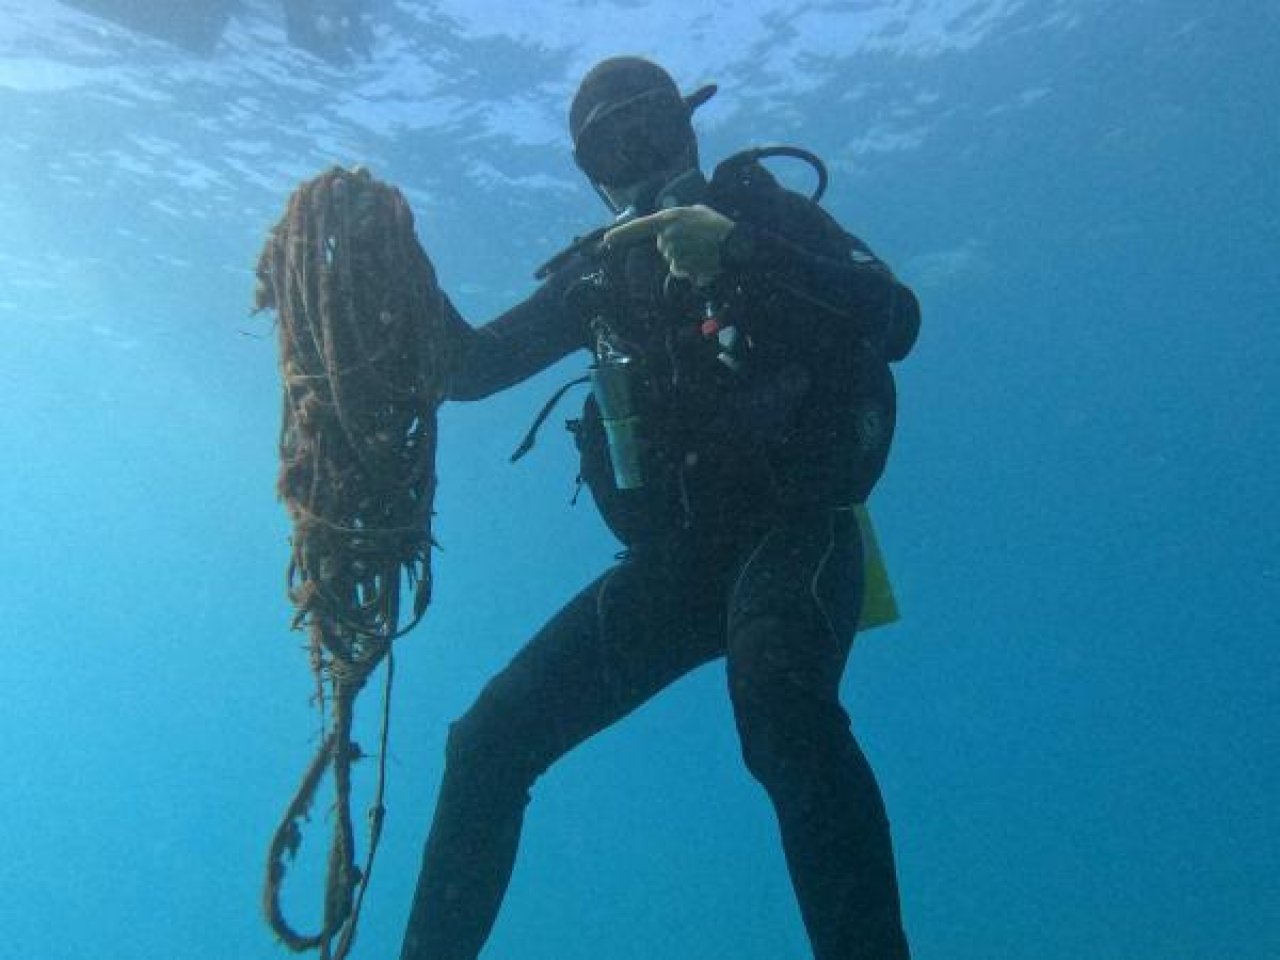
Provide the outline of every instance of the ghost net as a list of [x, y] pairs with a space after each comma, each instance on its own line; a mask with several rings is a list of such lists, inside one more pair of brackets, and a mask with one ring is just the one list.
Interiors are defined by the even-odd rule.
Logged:
[[[257, 307], [276, 310], [284, 400], [278, 490], [293, 524], [287, 580], [297, 628], [306, 630], [323, 726], [323, 740], [271, 841], [263, 905], [273, 932], [294, 951], [317, 949], [323, 958], [342, 958], [349, 950], [381, 829], [393, 640], [415, 626], [427, 608], [431, 591], [432, 505], [435, 489], [436, 409], [443, 394], [449, 355], [442, 296], [431, 264], [416, 240], [411, 212], [401, 193], [362, 172], [335, 168], [302, 185], [290, 198], [284, 217], [271, 232], [258, 263]], [[286, 866], [301, 845], [302, 827], [326, 771], [332, 771], [335, 795], [322, 924], [317, 933], [299, 933], [285, 918], [280, 899]], [[385, 660], [387, 664], [377, 782], [364, 868], [357, 866], [351, 811], [351, 767], [364, 754], [352, 738], [353, 702], [371, 674]], [[409, 613], [400, 611], [406, 592], [412, 595]]]

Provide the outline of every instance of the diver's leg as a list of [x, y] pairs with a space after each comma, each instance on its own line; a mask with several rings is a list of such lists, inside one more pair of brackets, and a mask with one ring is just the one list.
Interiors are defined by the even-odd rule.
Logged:
[[475, 960], [491, 930], [511, 874], [529, 790], [536, 778], [569, 749], [625, 715], [679, 676], [724, 651], [723, 590], [693, 595], [667, 564], [652, 558], [626, 561], [593, 583], [560, 611], [483, 691], [468, 712], [450, 728], [446, 750], [446, 767], [401, 954], [402, 960]]
[[731, 696], [746, 763], [772, 800], [779, 822], [787, 863], [816, 960], [902, 960], [910, 955], [902, 927], [889, 827], [880, 791], [838, 699], [838, 685], [855, 632], [861, 600], [863, 569], [856, 519], [841, 510], [784, 520], [764, 537], [745, 564], [733, 588], [729, 606], [728, 668]]

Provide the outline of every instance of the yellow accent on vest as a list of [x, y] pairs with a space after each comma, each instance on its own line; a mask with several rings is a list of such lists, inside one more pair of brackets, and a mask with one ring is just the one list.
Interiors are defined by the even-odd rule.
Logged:
[[864, 567], [864, 595], [858, 627], [859, 632], [892, 623], [900, 619], [900, 613], [887, 570], [872, 523], [870, 515], [865, 505], [859, 504], [854, 506], [854, 511], [860, 530], [863, 547]]

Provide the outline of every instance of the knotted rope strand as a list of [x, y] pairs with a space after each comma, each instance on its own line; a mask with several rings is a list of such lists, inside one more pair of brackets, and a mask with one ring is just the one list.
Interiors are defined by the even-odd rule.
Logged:
[[[257, 306], [277, 311], [284, 395], [278, 489], [294, 524], [286, 587], [295, 606], [294, 627], [305, 628], [325, 734], [270, 843], [263, 901], [268, 921], [281, 940], [293, 950], [317, 949], [325, 960], [341, 960], [350, 948], [382, 826], [392, 670], [391, 643], [419, 623], [431, 599], [431, 511], [435, 488], [436, 412], [450, 360], [443, 301], [432, 267], [416, 240], [411, 212], [400, 193], [363, 173], [334, 169], [303, 185], [292, 195], [259, 260]], [[286, 866], [301, 846], [302, 827], [326, 771], [332, 771], [335, 799], [322, 922], [318, 933], [302, 934], [287, 921], [279, 902]], [[351, 815], [352, 765], [364, 755], [352, 738], [355, 697], [384, 659], [387, 663], [377, 781], [364, 871], [356, 866], [355, 833]], [[412, 612], [402, 621], [400, 603], [405, 581], [413, 588]]]

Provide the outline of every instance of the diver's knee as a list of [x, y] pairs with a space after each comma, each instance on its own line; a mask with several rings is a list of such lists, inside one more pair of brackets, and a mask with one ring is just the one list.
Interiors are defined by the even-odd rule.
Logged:
[[445, 776], [467, 781], [485, 790], [528, 789], [538, 773], [522, 756], [516, 731], [499, 717], [473, 708], [450, 725], [445, 744]]
[[776, 675], [745, 670], [730, 666], [730, 695], [743, 761], [754, 778], [767, 785], [784, 773], [793, 734], [794, 718], [787, 718], [787, 701], [794, 701], [795, 691], [789, 690], [785, 679]]
[[791, 779], [821, 763], [823, 757], [842, 750], [852, 735], [848, 716], [840, 705], [836, 694], [802, 667], [761, 656], [753, 658], [738, 658], [728, 665], [730, 696], [744, 762], [752, 775], [767, 786], [781, 779]]

